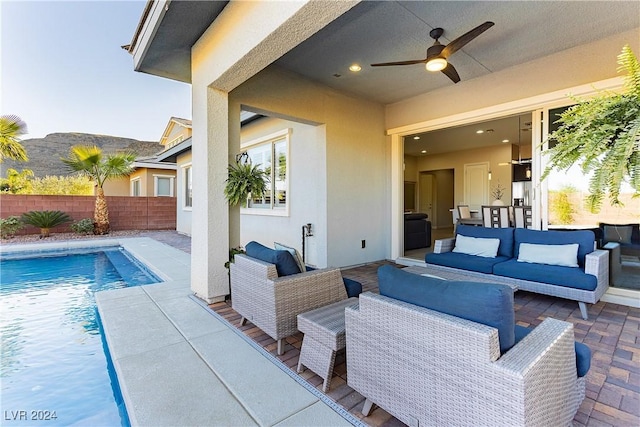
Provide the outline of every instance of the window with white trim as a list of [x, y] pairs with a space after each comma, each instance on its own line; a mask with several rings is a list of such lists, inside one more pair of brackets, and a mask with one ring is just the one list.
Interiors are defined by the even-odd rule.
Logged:
[[154, 179], [154, 196], [159, 197], [173, 197], [174, 193], [174, 177], [169, 175], [153, 175]]
[[184, 208], [192, 208], [192, 183], [193, 177], [192, 172], [192, 168], [191, 164], [183, 166], [184, 190]]
[[267, 172], [268, 180], [266, 183], [266, 191], [262, 197], [252, 197], [249, 201], [247, 210], [255, 212], [261, 211], [265, 213], [268, 211], [275, 212], [279, 211], [286, 213], [289, 201], [288, 195], [289, 145], [289, 130], [287, 129], [257, 140], [252, 141], [243, 147], [246, 151], [252, 164]]
[[140, 178], [135, 178], [130, 181], [131, 188], [130, 195], [133, 197], [137, 197], [141, 196], [141, 182]]

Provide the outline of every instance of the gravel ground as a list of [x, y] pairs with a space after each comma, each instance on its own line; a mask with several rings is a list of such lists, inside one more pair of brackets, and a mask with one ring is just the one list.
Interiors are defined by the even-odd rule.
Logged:
[[43, 238], [36, 234], [34, 235], [19, 235], [6, 239], [1, 239], [1, 244], [4, 245], [30, 243], [44, 243], [65, 240], [87, 240], [124, 237], [135, 237], [144, 235], [148, 232], [137, 230], [129, 230], [125, 231], [113, 231], [106, 235], [87, 235], [72, 233], [51, 233], [49, 237]]

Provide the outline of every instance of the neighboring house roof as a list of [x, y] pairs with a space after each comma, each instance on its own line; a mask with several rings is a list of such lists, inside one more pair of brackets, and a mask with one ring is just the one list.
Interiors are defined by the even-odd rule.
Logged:
[[142, 168], [153, 169], [176, 170], [178, 169], [175, 163], [160, 162], [158, 161], [136, 160], [134, 163], [134, 167], [137, 169]]
[[164, 131], [160, 140], [161, 144], [165, 145], [167, 139], [176, 125], [180, 126], [184, 128], [191, 129], [192, 127], [192, 120], [175, 117], [171, 117]]
[[159, 154], [156, 158], [157, 162], [174, 163], [174, 165], [177, 161], [177, 156], [181, 154], [191, 150], [192, 144], [192, 138], [190, 137], [182, 142]]

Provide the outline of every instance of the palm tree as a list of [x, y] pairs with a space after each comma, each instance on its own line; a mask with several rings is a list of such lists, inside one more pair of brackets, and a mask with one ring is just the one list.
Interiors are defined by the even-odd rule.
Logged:
[[109, 233], [109, 222], [107, 204], [104, 194], [103, 185], [107, 179], [121, 177], [128, 175], [135, 170], [133, 163], [135, 159], [135, 155], [131, 153], [116, 153], [104, 155], [101, 149], [95, 146], [84, 146], [80, 145], [71, 147], [69, 158], [62, 158], [62, 161], [73, 171], [89, 177], [94, 181], [97, 188], [94, 216], [94, 234], [101, 235]]
[[4, 115], [0, 117], [0, 164], [4, 161], [5, 158], [18, 161], [28, 161], [28, 157], [24, 148], [20, 143], [19, 137], [27, 133], [27, 128], [26, 123], [21, 120], [18, 116], [12, 115]]

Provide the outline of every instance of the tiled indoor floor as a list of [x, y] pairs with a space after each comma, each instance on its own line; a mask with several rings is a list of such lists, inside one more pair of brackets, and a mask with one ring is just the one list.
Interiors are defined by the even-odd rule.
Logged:
[[[582, 319], [576, 302], [520, 291], [515, 293], [516, 321], [522, 326], [537, 325], [548, 316], [574, 323], [576, 339], [588, 345], [593, 353], [591, 369], [588, 374], [586, 396], [574, 420], [574, 426], [640, 426], [640, 309], [603, 302], [589, 306], [589, 320]], [[363, 418], [361, 411], [364, 398], [346, 384], [346, 369], [344, 352], [338, 354], [328, 396], [364, 422], [372, 426], [394, 426], [403, 424], [380, 408], [376, 408], [369, 417]], [[376, 273], [378, 267], [385, 262], [379, 262], [343, 271], [343, 276], [354, 279], [362, 283], [364, 291], [378, 292]], [[295, 372], [303, 335], [299, 333], [287, 339], [286, 352], [278, 358]], [[249, 321], [241, 330], [271, 353], [275, 354], [276, 342]], [[229, 301], [210, 305], [214, 310], [234, 325], [238, 325], [240, 317], [231, 307]], [[321, 391], [323, 379], [307, 370], [300, 375]]]

